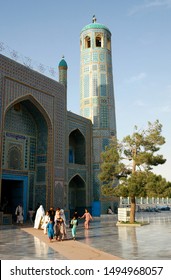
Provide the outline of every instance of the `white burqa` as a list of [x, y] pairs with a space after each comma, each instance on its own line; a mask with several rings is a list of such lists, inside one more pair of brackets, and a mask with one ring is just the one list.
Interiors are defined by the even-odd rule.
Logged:
[[60, 216], [63, 220], [64, 222], [62, 228], [61, 226], [62, 239], [68, 238], [67, 237], [66, 223], [66, 219], [65, 214], [63, 209], [61, 209], [60, 212]]
[[60, 216], [63, 220], [66, 227], [66, 219], [65, 214], [63, 209], [61, 209], [60, 212]]
[[39, 229], [41, 224], [41, 220], [44, 218], [45, 214], [45, 213], [44, 209], [42, 205], [40, 205], [36, 213], [36, 215], [34, 223], [34, 227], [35, 229]]

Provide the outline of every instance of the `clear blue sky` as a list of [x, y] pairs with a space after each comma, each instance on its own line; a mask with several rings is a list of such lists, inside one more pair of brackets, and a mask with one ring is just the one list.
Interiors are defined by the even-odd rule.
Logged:
[[107, 26], [110, 30], [112, 34], [112, 53], [116, 109], [117, 129], [117, 135], [120, 140], [125, 136], [132, 133], [135, 125], [141, 128], [146, 128], [148, 121], [153, 122], [157, 119], [163, 124], [163, 135], [166, 139], [166, 143], [161, 150], [161, 152], [167, 160], [166, 164], [154, 170], [171, 182], [171, 0], [110, 0], [106, 1], [96, 0], [89, 0], [85, 1], [77, 0], [70, 1], [46, 0], [2, 0], [0, 6], [0, 42], [2, 42], [12, 50], [17, 51], [20, 56], [31, 58], [33, 64], [40, 63], [48, 67], [54, 67], [58, 72], [58, 64], [64, 54], [68, 67], [68, 103], [67, 108], [73, 112], [79, 114], [79, 82], [80, 50], [79, 46], [81, 29], [92, 21], [92, 17], [95, 13], [98, 22]]

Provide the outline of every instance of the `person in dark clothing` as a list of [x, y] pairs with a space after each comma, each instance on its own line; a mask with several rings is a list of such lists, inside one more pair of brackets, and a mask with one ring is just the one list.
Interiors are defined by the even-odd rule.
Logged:
[[78, 225], [78, 220], [79, 216], [77, 211], [76, 208], [74, 212], [73, 219], [74, 217], [76, 221], [77, 219], [77, 227]]
[[48, 212], [49, 212], [50, 221], [51, 219], [53, 221], [53, 225], [54, 223], [55, 211], [53, 207], [51, 207]]

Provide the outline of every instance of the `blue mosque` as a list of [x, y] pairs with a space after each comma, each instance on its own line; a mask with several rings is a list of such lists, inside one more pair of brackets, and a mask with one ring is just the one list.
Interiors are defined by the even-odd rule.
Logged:
[[97, 217], [102, 213], [106, 213], [106, 209], [109, 205], [113, 206], [116, 201], [106, 200], [101, 194], [98, 176], [100, 169], [100, 154], [109, 143], [111, 137], [116, 135], [116, 126], [114, 92], [112, 64], [112, 55], [111, 32], [106, 26], [97, 22], [94, 15], [92, 21], [80, 31], [80, 116], [67, 110], [67, 85], [68, 65], [63, 57], [58, 66], [58, 82], [5, 56], [0, 53], [0, 181], [0, 197], [1, 207], [6, 199], [8, 203], [7, 212], [12, 214], [19, 203], [23, 205], [26, 220], [29, 207], [34, 209], [39, 202], [46, 209], [60, 207], [71, 213], [76, 207], [80, 212], [86, 207]]

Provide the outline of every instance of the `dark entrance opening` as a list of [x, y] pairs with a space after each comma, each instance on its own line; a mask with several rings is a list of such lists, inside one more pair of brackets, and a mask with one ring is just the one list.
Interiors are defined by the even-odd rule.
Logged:
[[15, 210], [18, 204], [21, 204], [23, 207], [23, 202], [24, 196], [23, 189], [24, 191], [23, 181], [17, 180], [2, 179], [1, 198], [1, 203], [4, 213], [8, 214], [12, 214], [13, 219], [15, 219]]

